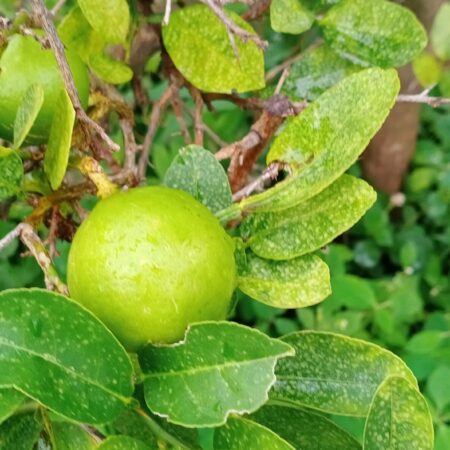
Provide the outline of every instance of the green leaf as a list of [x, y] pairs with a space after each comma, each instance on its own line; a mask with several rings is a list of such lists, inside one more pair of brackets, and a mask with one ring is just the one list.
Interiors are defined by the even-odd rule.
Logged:
[[349, 434], [340, 428], [331, 421], [322, 415], [316, 414], [310, 411], [292, 406], [282, 406], [269, 404], [264, 406], [250, 416], [250, 419], [255, 421], [270, 429], [291, 444], [295, 448], [303, 450], [361, 450], [361, 445]]
[[327, 304], [333, 302], [337, 308], [344, 306], [352, 310], [364, 310], [374, 308], [377, 303], [375, 294], [368, 281], [362, 278], [352, 275], [345, 274], [334, 276], [331, 281], [331, 287], [332, 293], [331, 297], [327, 299]]
[[55, 444], [54, 450], [93, 450], [97, 448], [97, 443], [89, 433], [76, 424], [65, 422], [53, 422], [51, 428], [53, 440]]
[[330, 279], [328, 266], [317, 256], [309, 255], [287, 261], [273, 261], [260, 258], [252, 253], [247, 253], [245, 264], [238, 266], [238, 286], [244, 293], [257, 300], [274, 307], [281, 308], [301, 308], [321, 302], [330, 294]]
[[374, 344], [360, 340], [330, 333], [305, 331], [293, 333], [281, 339], [295, 348], [296, 353], [294, 357], [279, 361], [276, 370], [277, 381], [270, 396], [273, 399], [284, 403], [298, 405], [334, 414], [361, 416], [365, 416], [368, 412], [375, 391], [387, 376], [394, 375], [403, 376], [416, 385], [416, 381], [412, 373], [402, 360], [392, 353]]
[[[161, 29], [165, 47], [175, 65], [187, 80], [199, 89], [205, 92], [219, 92], [223, 93], [242, 92], [261, 89], [265, 86], [263, 52], [250, 40], [244, 43], [236, 36], [235, 41], [239, 56], [239, 61], [235, 55], [227, 31], [223, 23], [210, 8], [204, 5], [196, 4], [172, 12], [169, 24]], [[254, 32], [253, 28], [234, 12], [226, 11], [227, 16], [240, 27], [250, 32]]]
[[14, 150], [0, 146], [0, 202], [19, 193], [23, 175], [23, 167], [21, 159], [18, 154]]
[[244, 199], [241, 203], [242, 209], [278, 210], [293, 206], [317, 194], [339, 177], [354, 163], [383, 123], [394, 103], [400, 87], [396, 70], [367, 69], [347, 77], [325, 92], [302, 113], [291, 121], [275, 140], [268, 155], [268, 162], [281, 161], [288, 163], [293, 173], [286, 179], [265, 192]]
[[434, 330], [426, 330], [421, 332], [420, 332], [413, 335], [405, 347], [406, 350], [412, 353], [428, 353], [432, 352], [438, 348], [442, 341], [444, 337], [442, 332]]
[[154, 434], [146, 425], [146, 419], [131, 408], [123, 411], [121, 415], [110, 425], [115, 434], [126, 435], [146, 443], [155, 448], [157, 447], [157, 441]]
[[334, 239], [355, 224], [376, 200], [376, 194], [372, 187], [362, 180], [348, 175], [343, 175], [327, 188], [317, 195], [295, 206], [280, 211], [257, 213], [250, 215], [242, 224], [241, 233], [247, 245], [260, 257], [278, 260], [289, 259], [304, 255], [320, 248]]
[[133, 72], [129, 66], [122, 62], [114, 59], [106, 55], [102, 52], [91, 55], [89, 59], [89, 66], [98, 77], [104, 81], [111, 84], [120, 84], [125, 83], [131, 80], [133, 76]]
[[343, 56], [356, 63], [367, 66], [374, 65], [385, 68], [402, 66], [415, 58], [425, 47], [427, 43], [427, 35], [423, 26], [410, 10], [391, 1], [379, 0], [342, 0], [337, 5], [330, 9], [320, 22], [321, 27], [323, 28], [325, 40], [337, 51]]
[[10, 418], [7, 421], [0, 425], [0, 449], [5, 450], [34, 450], [34, 446], [38, 439], [43, 427], [42, 420], [38, 414], [27, 414], [25, 415], [17, 415]]
[[57, 103], [53, 120], [50, 131], [49, 139], [44, 158], [44, 170], [49, 180], [53, 190], [58, 189], [62, 182], [66, 171], [69, 158], [69, 154], [71, 146], [72, 132], [75, 120], [75, 112], [70, 99], [66, 91], [62, 91]]
[[270, 7], [270, 19], [272, 28], [277, 32], [283, 33], [298, 34], [302, 33], [310, 28], [314, 22], [315, 16], [313, 12], [308, 9], [301, 0], [272, 0]]
[[214, 448], [219, 449], [248, 450], [259, 450], [263, 449], [278, 450], [294, 450], [294, 448], [286, 441], [269, 429], [261, 425], [246, 419], [238, 418], [230, 418], [227, 422], [225, 426], [216, 429], [214, 437]]
[[147, 405], [154, 413], [167, 418], [170, 422], [189, 427], [219, 426], [225, 423], [226, 419], [231, 412], [242, 413], [254, 411], [267, 400], [267, 393], [274, 380], [274, 369], [277, 359], [292, 354], [292, 350], [290, 346], [277, 340], [272, 339], [258, 331], [232, 322], [205, 322], [193, 325], [188, 330], [184, 341], [173, 345], [162, 346], [148, 345], [140, 354], [140, 360], [144, 375], [144, 388]]
[[287, 95], [291, 100], [314, 100], [325, 91], [347, 76], [362, 69], [362, 67], [344, 59], [326, 45], [320, 45], [322, 46], [313, 48], [303, 53], [301, 59], [290, 66], [288, 75], [280, 93]]
[[98, 450], [152, 450], [152, 447], [148, 446], [143, 442], [139, 440], [132, 438], [128, 436], [109, 436], [98, 448]]
[[130, 24], [130, 11], [126, 0], [78, 0], [78, 4], [87, 20], [94, 30], [108, 42], [113, 43], [123, 43], [126, 41]]
[[164, 179], [164, 184], [170, 187], [182, 190], [188, 192], [196, 199], [202, 203], [214, 213], [226, 208], [232, 203], [232, 197], [231, 190], [226, 173], [221, 165], [216, 159], [212, 153], [196, 145], [190, 145], [181, 149], [173, 161], [166, 173]]
[[433, 54], [424, 52], [415, 59], [412, 63], [413, 70], [416, 77], [420, 83], [424, 87], [428, 87], [432, 86], [436, 84], [440, 81], [443, 71], [443, 67], [442, 65]]
[[131, 376], [132, 370], [129, 359], [125, 351], [105, 326], [90, 313], [78, 304], [63, 296], [40, 289], [12, 289], [0, 293], [0, 387], [14, 387], [51, 409], [68, 418], [89, 423], [102, 423], [114, 419], [126, 405], [132, 392]]
[[450, 404], [450, 393], [448, 387], [448, 381], [450, 378], [450, 367], [444, 366], [440, 366], [432, 372], [427, 382], [427, 393], [431, 399], [432, 399], [439, 411], [443, 411], [446, 406]]
[[435, 17], [430, 36], [433, 49], [435, 54], [443, 61], [450, 59], [450, 29], [449, 25], [450, 21], [450, 3], [444, 2]]
[[24, 395], [21, 393], [13, 389], [0, 389], [0, 423], [6, 420], [17, 408], [24, 400]]
[[32, 126], [42, 106], [44, 99], [44, 90], [41, 84], [32, 84], [25, 93], [22, 99], [17, 111], [14, 124], [14, 148], [18, 149], [22, 145]]
[[433, 425], [426, 401], [414, 385], [404, 378], [394, 376], [386, 379], [377, 391], [372, 402], [368, 416], [364, 433], [364, 450], [433, 450]]

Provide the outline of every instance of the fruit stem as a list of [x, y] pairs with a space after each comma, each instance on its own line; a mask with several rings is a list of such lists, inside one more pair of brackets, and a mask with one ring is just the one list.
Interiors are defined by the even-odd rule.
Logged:
[[241, 219], [242, 214], [242, 210], [240, 204], [236, 203], [234, 203], [228, 207], [214, 214], [221, 223], [224, 226], [230, 222], [230, 221], [237, 220]]

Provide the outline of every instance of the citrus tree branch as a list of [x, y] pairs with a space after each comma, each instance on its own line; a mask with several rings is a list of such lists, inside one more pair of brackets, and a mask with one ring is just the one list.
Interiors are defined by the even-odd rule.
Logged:
[[67, 59], [65, 54], [64, 47], [58, 35], [49, 12], [45, 6], [42, 0], [32, 0], [34, 12], [42, 27], [46, 33], [49, 41], [49, 44], [55, 55], [65, 86], [74, 108], [80, 124], [90, 140], [93, 144], [97, 136], [102, 139], [110, 151], [117, 151], [120, 147], [112, 141], [103, 128], [89, 117], [83, 109]]

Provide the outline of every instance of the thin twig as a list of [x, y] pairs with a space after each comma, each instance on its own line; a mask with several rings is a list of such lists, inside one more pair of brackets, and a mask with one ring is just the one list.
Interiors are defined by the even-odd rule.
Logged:
[[214, 0], [202, 0], [203, 3], [207, 4], [216, 15], [223, 23], [227, 29], [242, 40], [242, 42], [253, 41], [259, 48], [264, 49], [267, 47], [268, 43], [262, 39], [255, 33], [245, 30], [239, 26], [227, 16], [221, 5]]
[[24, 224], [20, 223], [12, 230], [3, 237], [0, 241], [0, 252], [4, 250], [10, 243], [20, 236]]
[[429, 106], [436, 107], [441, 106], [446, 104], [450, 104], [450, 98], [438, 97], [434, 97], [426, 95], [422, 93], [419, 94], [414, 94], [410, 95], [406, 94], [400, 94], [397, 98], [397, 102], [408, 103], [419, 103], [428, 104]]
[[202, 119], [202, 112], [204, 104], [201, 93], [198, 89], [191, 85], [190, 84], [189, 89], [190, 93], [194, 100], [195, 104], [194, 120], [195, 134], [195, 144], [202, 146], [203, 144], [203, 133], [205, 129]]
[[163, 20], [163, 25], [168, 25], [169, 23], [171, 12], [171, 8], [172, 4], [171, 0], [166, 0], [164, 17]]
[[264, 187], [267, 181], [276, 179], [281, 168], [282, 168], [282, 163], [274, 162], [269, 165], [263, 172], [260, 176], [243, 188], [237, 192], [233, 196], [233, 201], [237, 202], [251, 195], [253, 192], [262, 190]]
[[279, 81], [278, 79], [277, 85], [275, 91], [275, 95], [280, 94], [282, 87], [284, 84], [289, 74], [289, 69], [287, 66], [283, 71], [281, 75]]
[[179, 89], [179, 85], [176, 83], [172, 83], [164, 93], [159, 100], [154, 103], [150, 117], [148, 130], [145, 136], [142, 148], [142, 152], [140, 158], [138, 168], [138, 179], [142, 180], [145, 176], [149, 158], [152, 143], [160, 122], [161, 114], [174, 95]]
[[50, 45], [55, 55], [65, 86], [74, 108], [80, 124], [93, 144], [96, 136], [98, 136], [103, 140], [110, 151], [116, 151], [120, 149], [120, 146], [113, 142], [102, 127], [90, 118], [83, 109], [67, 59], [65, 54], [64, 47], [57, 33], [49, 12], [45, 6], [42, 0], [32, 0], [34, 12], [40, 22], [48, 37]]
[[53, 264], [50, 256], [44, 245], [32, 226], [26, 223], [22, 223], [20, 235], [21, 240], [27, 247], [35, 258], [44, 273], [45, 282], [47, 289], [56, 291], [64, 295], [68, 295], [68, 290], [66, 285], [61, 281]]
[[57, 0], [59, 1], [55, 4], [50, 13], [54, 17], [56, 16], [64, 5], [66, 1], [67, 0]]
[[178, 91], [173, 94], [171, 101], [172, 108], [175, 114], [177, 120], [186, 145], [192, 144], [192, 141], [186, 122], [183, 112], [182, 102]]

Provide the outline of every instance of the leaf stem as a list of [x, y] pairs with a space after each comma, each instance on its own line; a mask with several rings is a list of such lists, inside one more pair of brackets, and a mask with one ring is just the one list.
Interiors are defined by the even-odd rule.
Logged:
[[155, 421], [142, 410], [139, 408], [135, 411], [144, 419], [146, 424], [150, 431], [152, 431], [155, 435], [161, 439], [177, 448], [186, 449], [188, 450], [190, 448], [166, 431]]

